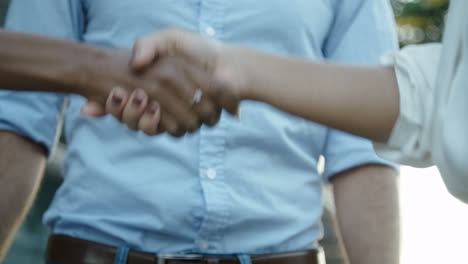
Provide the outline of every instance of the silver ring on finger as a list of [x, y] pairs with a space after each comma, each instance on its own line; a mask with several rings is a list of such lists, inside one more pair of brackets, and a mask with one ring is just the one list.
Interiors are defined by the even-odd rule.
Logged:
[[196, 89], [192, 98], [191, 106], [193, 106], [200, 103], [203, 96], [203, 93], [201, 89]]

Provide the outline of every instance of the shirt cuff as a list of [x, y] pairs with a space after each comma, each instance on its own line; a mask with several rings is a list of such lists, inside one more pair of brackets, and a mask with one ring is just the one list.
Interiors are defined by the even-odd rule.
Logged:
[[427, 167], [433, 165], [431, 154], [431, 141], [432, 133], [431, 129], [432, 119], [433, 89], [436, 74], [435, 70], [438, 63], [438, 56], [429, 56], [426, 54], [438, 54], [440, 45], [425, 45], [427, 46], [409, 47], [401, 51], [386, 55], [381, 58], [381, 64], [395, 67], [400, 97], [400, 113], [387, 143], [374, 143], [374, 147], [378, 155], [385, 159], [402, 164], [418, 167]]

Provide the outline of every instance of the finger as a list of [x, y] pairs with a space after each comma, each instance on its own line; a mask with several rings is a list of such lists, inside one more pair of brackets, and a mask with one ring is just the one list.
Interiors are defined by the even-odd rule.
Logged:
[[133, 130], [137, 130], [138, 126], [138, 122], [143, 114], [147, 105], [148, 98], [146, 92], [141, 89], [136, 89], [132, 94], [129, 99], [128, 103], [125, 105], [122, 116], [122, 122], [126, 124], [129, 128]]
[[192, 107], [193, 111], [197, 113], [203, 123], [213, 127], [216, 123], [220, 120], [221, 110], [217, 103], [213, 101], [209, 94], [204, 92], [210, 90], [210, 82], [211, 78], [209, 74], [199, 68], [192, 65], [188, 65], [190, 66], [184, 68], [184, 73], [189, 79], [191, 84], [201, 89], [204, 93], [200, 102]]
[[171, 114], [173, 118], [177, 121], [179, 129], [181, 129], [187, 132], [193, 132], [197, 130], [200, 126], [200, 120], [195, 112], [192, 111], [187, 104], [172, 94], [167, 94], [173, 104], [166, 105], [165, 107]]
[[122, 115], [124, 108], [128, 101], [128, 96], [129, 98], [128, 92], [124, 89], [119, 87], [115, 87], [111, 92], [106, 102], [105, 109], [106, 113], [113, 115], [116, 119], [121, 120]]
[[162, 33], [155, 33], [157, 34], [152, 34], [139, 39], [135, 43], [132, 50], [132, 57], [130, 62], [130, 66], [132, 70], [139, 71], [151, 65], [154, 61], [157, 55], [161, 53], [162, 50], [167, 50], [166, 46], [163, 47], [162, 45], [169, 45], [168, 41], [162, 41], [160, 34]]
[[[220, 116], [218, 106], [208, 98], [202, 96], [200, 100], [194, 100], [199, 90], [198, 85], [204, 84], [203, 85], [207, 86], [209, 82], [209, 75], [190, 63], [179, 59], [165, 59], [163, 62], [162, 60], [156, 65], [161, 67], [158, 69], [159, 81], [163, 86], [173, 88], [170, 91], [187, 105], [191, 106], [190, 111], [195, 113], [200, 121], [209, 125], [212, 125], [216, 123]], [[191, 125], [186, 129], [191, 132], [199, 128]]]
[[158, 133], [158, 129], [160, 118], [160, 107], [158, 103], [153, 101], [148, 106], [138, 123], [138, 129], [149, 135], [157, 135]]
[[185, 131], [179, 127], [178, 123], [174, 117], [168, 112], [163, 109], [160, 110], [161, 115], [159, 124], [159, 128], [157, 133], [161, 133], [166, 132], [171, 135], [175, 137], [180, 137], [184, 135], [186, 131]]
[[182, 100], [189, 106], [192, 102], [196, 88], [190, 81], [187, 77], [185, 72], [186, 68], [190, 68], [190, 65], [186, 62], [179, 59], [173, 58], [169, 58], [160, 61], [155, 65], [157, 72], [157, 80], [161, 87], [162, 88], [170, 88], [174, 95], [175, 95]]
[[130, 63], [130, 68], [135, 71], [140, 71], [150, 66], [154, 62], [156, 54], [156, 50], [150, 39], [154, 37], [150, 36], [144, 38], [137, 41], [133, 47], [132, 53], [132, 57]]
[[200, 126], [200, 120], [195, 112], [190, 109], [190, 104], [185, 101], [177, 95], [176, 89], [170, 82], [166, 82], [163, 88], [161, 84], [158, 90], [164, 90], [165, 92], [159, 95], [161, 107], [167, 112], [176, 120], [178, 128], [186, 132], [192, 132], [197, 130]]
[[105, 111], [104, 107], [98, 103], [93, 101], [88, 101], [81, 109], [81, 113], [83, 116], [92, 117], [101, 117], [105, 115], [106, 114]]
[[197, 104], [192, 107], [193, 111], [197, 113], [199, 117], [201, 122], [209, 126], [213, 126], [219, 122], [221, 114], [221, 107], [214, 103], [212, 99], [211, 99], [206, 96], [204, 96], [201, 101], [201, 102]]
[[[177, 63], [178, 69], [168, 68], [162, 71], [167, 71], [167, 73], [162, 73], [160, 77], [161, 84], [167, 87], [172, 87], [171, 92], [178, 98], [183, 101], [185, 105], [192, 106], [188, 108], [194, 116], [194, 118], [190, 117], [188, 118], [199, 120], [197, 123], [201, 122], [210, 125], [214, 125], [219, 120], [220, 114], [219, 107], [206, 96], [202, 96], [199, 102], [193, 102], [198, 89], [197, 83], [202, 81], [207, 82], [207, 74], [202, 74], [201, 71], [197, 71], [194, 66], [184, 62], [182, 63]], [[189, 123], [183, 120], [183, 124], [187, 124], [186, 129], [191, 133], [200, 127], [195, 125], [195, 123]], [[198, 81], [190, 81], [196, 77]], [[200, 76], [191, 77], [192, 74]], [[178, 72], [178, 74], [174, 76], [174, 72]]]

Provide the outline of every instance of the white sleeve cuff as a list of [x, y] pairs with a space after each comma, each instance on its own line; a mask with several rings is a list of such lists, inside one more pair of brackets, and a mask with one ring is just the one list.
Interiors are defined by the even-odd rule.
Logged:
[[387, 143], [374, 143], [377, 154], [386, 159], [403, 164], [418, 167], [426, 167], [432, 165], [431, 145], [432, 132], [431, 130], [432, 118], [433, 93], [440, 50], [440, 44], [427, 44], [429, 45], [413, 46], [408, 47], [398, 52], [384, 56], [381, 60], [382, 64], [387, 65], [394, 65], [400, 92], [400, 114]]

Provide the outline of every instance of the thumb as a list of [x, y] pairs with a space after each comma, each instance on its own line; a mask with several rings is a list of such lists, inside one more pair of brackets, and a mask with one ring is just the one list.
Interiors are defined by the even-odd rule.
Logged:
[[90, 117], [101, 117], [105, 115], [106, 114], [105, 111], [104, 107], [99, 104], [99, 103], [91, 101], [88, 101], [81, 109], [81, 113], [83, 116]]
[[138, 40], [133, 47], [131, 59], [129, 63], [130, 68], [135, 71], [140, 71], [152, 65], [157, 55], [158, 35], [151, 35]]
[[207, 39], [201, 36], [188, 31], [177, 29], [171, 29], [141, 38], [135, 44], [133, 50], [133, 56], [130, 62], [130, 67], [136, 71], [143, 70], [144, 68], [149, 66], [159, 57], [170, 55], [183, 58], [196, 64], [209, 71], [213, 69], [217, 57], [217, 53], [219, 48], [219, 44], [213, 40]]

